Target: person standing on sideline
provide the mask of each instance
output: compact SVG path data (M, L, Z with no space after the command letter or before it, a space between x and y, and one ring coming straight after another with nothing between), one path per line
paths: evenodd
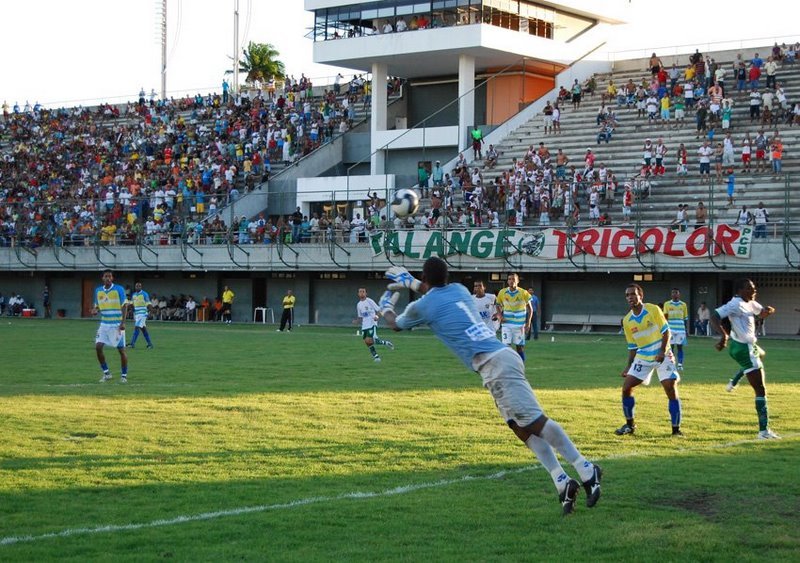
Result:
M501 415L513 432L536 456L549 473L556 487L564 515L573 512L581 483L567 474L556 457L556 450L577 471L586 493L586 506L594 507L601 496L602 469L589 461L581 454L559 424L545 415L525 375L524 365L519 356L499 342L494 334L481 319L475 300L460 283L448 284L448 265L439 257L431 257L424 263L421 281L414 278L404 267L391 267L385 275L392 282L380 301L381 311L390 328L397 331L427 324L438 338L471 370L478 372L486 389L490 392ZM399 295L395 290L403 288L422 293L423 297L410 303L399 316L394 312Z
M722 335L714 347L721 352L727 345L730 356L739 364L740 369L739 374L729 381L727 388L729 392L734 390L741 375L746 376L755 392L755 408L758 416L759 430L757 437L761 439L777 439L781 437L770 429L765 384L765 377L762 359L765 352L757 345L756 328L756 319L765 319L774 313L775 309L769 305L765 307L755 300L757 293L756 287L750 279L742 278L734 282L734 297L726 304L712 311L710 319L710 326ZM721 320L728 317L731 325L730 333L723 327Z
M50 293L48 285L45 285L42 295L42 300L44 311L44 318L48 319L51 318L51 308Z
M222 321L228 324L232 324L232 306L235 296L234 292L228 286L224 286L224 289L222 295Z
M680 379L670 347L670 328L662 311L657 305L643 302L643 289L637 284L629 284L624 292L631 311L623 318L623 329L627 340L629 353L627 365L621 375L625 378L622 387L622 405L626 423L614 432L618 435L627 435L635 433L635 398L632 390L642 383L649 385L653 372L657 372L660 381L668 398L668 407L672 428L672 437L683 437L680 427L681 419L681 402L678 396L677 384Z
M525 335L529 329L532 316L531 296L527 291L518 287L519 279L517 273L509 273L507 280L507 287L500 290L496 299L498 313L502 318L501 331L502 342L509 346L515 346L517 352L525 362Z
M486 293L483 280L476 280L473 285L473 296L480 315L481 319L492 332L496 335L499 324L496 303L496 296L490 293Z
M123 286L114 283L113 270L105 269L102 275L102 285L95 289L93 300L92 315L100 314L100 325L96 334L95 345L96 353L103 375L99 382L106 382L112 379L112 375L106 361L104 350L105 345L113 346L119 351L121 366L121 383L127 383L128 361L125 346L125 328L124 321L126 316L128 304Z
M291 332L293 324L293 312L296 299L291 289L287 289L287 293L282 300L282 314L280 324L280 328L276 331L283 332L286 328L288 323L288 331Z
M540 299L535 294L533 288L528 288L527 291L531 297L530 301L532 312L530 325L526 333L526 340L531 340L532 335L534 340L538 340L539 332Z
M678 288L672 288L671 293L671 300L667 301L663 304L663 310L668 323L671 334L671 342L673 349L677 349L677 370L683 371L683 361L684 357L683 346L686 344L688 331L688 323L689 317L687 304L680 299L681 295Z
M358 295L359 300L356 307L358 317L355 322L361 322L361 335L373 358L374 362L378 363L382 360L375 348L376 344L385 346L393 351L394 347L391 341L378 338L377 333L377 322L379 318L380 309L376 303L372 299L368 297L366 288L358 288Z
M134 310L134 314L135 330L129 347L134 348L140 332L144 335L148 349L152 349L153 345L148 331L146 325L148 314L148 310L150 303L150 296L148 292L143 290L141 281L135 284L135 291L131 297Z
M696 314L695 329L695 335L709 336L709 331L710 311L705 302L701 302Z

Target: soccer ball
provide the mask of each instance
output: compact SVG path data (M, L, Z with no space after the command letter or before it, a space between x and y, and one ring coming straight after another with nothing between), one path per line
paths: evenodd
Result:
M397 191L391 205L392 212L397 216L402 217L413 215L419 210L419 197L415 190L405 188Z

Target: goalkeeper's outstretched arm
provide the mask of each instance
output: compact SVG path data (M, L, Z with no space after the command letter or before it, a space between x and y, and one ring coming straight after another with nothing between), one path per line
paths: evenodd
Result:
M397 326L395 321L398 315L393 311L386 311L382 313L388 327L394 331L399 331L403 330Z

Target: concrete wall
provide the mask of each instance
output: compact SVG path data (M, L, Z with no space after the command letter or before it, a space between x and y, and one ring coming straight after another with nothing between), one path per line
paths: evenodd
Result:
M212 299L220 294L224 285L229 285L236 295L233 308L233 320L238 323L252 323L254 303L264 303L273 310L276 322L280 319L283 297L290 288L296 296L295 322L300 325L316 324L353 326L358 287L366 287L370 296L377 301L384 290L386 282L365 271L344 271L345 279L322 279L319 272L194 272L195 278L188 272L124 272L119 272L114 280L124 286L133 286L137 279L151 295L192 294L198 301L205 297ZM628 309L624 296L625 286L633 281L633 273L546 273L524 269L519 271L521 287L534 289L541 300L541 326L555 314L605 314L623 316ZM100 275L93 272L25 273L4 272L0 277L0 291L7 297L13 291L34 302L41 316L41 293L46 281L50 285L53 315L59 309L65 309L67 318L79 318L81 313L83 279L92 287L100 284ZM730 299L734 274L674 272L654 274L654 281L635 282L643 286L646 301L659 304L669 299L671 287L678 287L689 307L691 321L701 301L714 308ZM800 314L793 309L800 306L800 276L796 273L763 273L753 278L759 289L758 299L762 304L775 306L778 312L767 323L768 335L795 334L800 326ZM453 270L450 281L464 283L471 292L475 279L484 280L488 291L495 294L506 285L507 270L480 272L469 270ZM267 295L252 295L260 282ZM406 304L409 296L405 291L401 296L401 307Z

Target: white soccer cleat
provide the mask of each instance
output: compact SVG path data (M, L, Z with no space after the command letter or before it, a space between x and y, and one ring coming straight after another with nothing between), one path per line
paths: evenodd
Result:
M127 381L127 376L121 376L120 381L121 384L126 384L128 380Z
M732 392L736 389L737 385L734 382L732 378L727 384L725 388L728 393Z
M388 341L384 341L385 346L389 348L390 350L394 350L395 348L392 342L387 340Z
M112 375L109 373L107 373L103 375L103 376L99 381L100 383L104 383L111 380L112 379Z
M761 431L758 434L758 439L780 439L782 438L770 429L765 429L767 430Z
M374 362L376 363L380 363L381 361L381 360L380 356L375 356L374 358Z

